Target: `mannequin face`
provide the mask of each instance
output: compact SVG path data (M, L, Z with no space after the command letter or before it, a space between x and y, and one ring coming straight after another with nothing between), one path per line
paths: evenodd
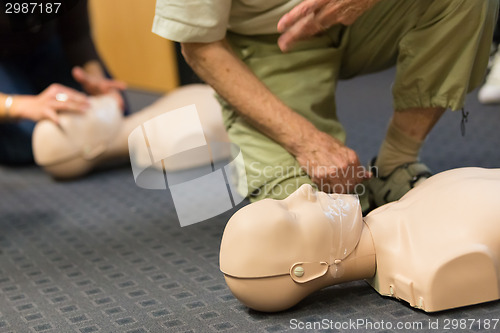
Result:
M279 205L288 212L287 220L291 223L300 224L304 226L309 226L312 222L321 225L320 229L325 229L332 223L341 223L340 219L350 216L354 219L353 213L357 213L357 208L359 204L357 197L351 195L333 194L326 194L325 192L317 191L310 185L303 185L287 198L281 201L273 200L272 202Z
M239 211L231 218L226 227L221 247L221 269L230 275L246 277L258 277L287 274L291 266L297 262L325 262L331 264L336 260L343 259L349 255L355 248L359 239L362 227L362 221L359 202L356 196L335 194L329 195L323 192L317 192L309 185L304 185L284 200L278 200L266 199L247 206ZM251 263L255 258L259 258L259 264L249 268L241 258L231 255L235 251L242 253ZM268 253L274 254L271 258Z
M357 197L350 195L327 194L323 192L317 192L311 185L303 185L286 199L282 200L264 200L255 204L253 212L246 212L247 216L253 220L254 228L271 228L273 234L282 236L284 243L278 246L292 253L298 250L297 257L303 256L303 261L323 261L331 263L336 259L343 259L347 253L343 250L335 253L340 245L346 243L349 234L340 231L348 224L356 224L360 221L355 221L358 204ZM350 253L354 247L346 250ZM359 237L359 233L354 238Z
M328 278L328 266L319 263L333 264L335 260L344 259L353 251L359 240L362 227L361 213L357 197L349 195L331 195L321 192L315 192L310 185L304 185L285 200L266 199L244 207L231 218L226 227L221 245L220 260L221 271L226 274L226 280L234 295L252 308L267 311L290 307L312 291L325 285ZM291 274L292 267L298 263L312 263L313 267L307 270L304 281L296 282ZM266 297L260 298L256 296L261 289L272 292L274 303L270 308L270 299ZM268 284L273 285L278 278L282 288L265 288ZM331 271L334 277L337 271L335 266Z
M280 205L288 214L286 220L291 224L299 224L305 226L313 221L324 227L328 225L330 218L327 213L328 211L328 207L332 202L332 197L323 192L318 192L309 185L303 185L296 191L287 198L281 201L274 200L270 201L275 205Z

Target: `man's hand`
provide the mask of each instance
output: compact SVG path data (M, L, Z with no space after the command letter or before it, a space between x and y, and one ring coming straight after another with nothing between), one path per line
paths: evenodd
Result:
M58 84L52 84L38 95L15 95L11 109L11 115L15 118L29 119L36 121L43 119L49 119L58 124L58 113L62 111L78 113L83 113L88 109L90 105L86 95L68 87Z
M307 140L304 140L304 144L300 146L295 154L297 160L320 190L329 193L353 193L357 184L359 184L364 180L370 178L371 174L365 168L360 165L359 159L355 151L347 147L340 141L321 131L315 130Z
M95 63L85 65L85 68L77 67L73 67L72 74L75 80L80 83L85 91L90 95L95 96L105 94L109 94L116 99L121 109L124 109L124 101L120 92L122 90L126 89L126 85L123 81L112 80L105 77L100 66Z
M278 23L278 31L283 34L278 41L280 49L284 52L288 51L297 41L304 40L324 31L336 24L350 25L354 23L356 19L380 0L305 0L282 17Z

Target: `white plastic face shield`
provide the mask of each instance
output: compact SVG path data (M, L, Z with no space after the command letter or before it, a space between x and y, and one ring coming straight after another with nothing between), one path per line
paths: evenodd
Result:
M331 232L332 238L330 249L330 260L329 265L336 267L332 272L334 278L342 276L343 272L341 262L353 252L357 245L360 239L363 225L362 218L361 206L357 195L347 195L318 193L318 199L325 215L329 221L328 226Z

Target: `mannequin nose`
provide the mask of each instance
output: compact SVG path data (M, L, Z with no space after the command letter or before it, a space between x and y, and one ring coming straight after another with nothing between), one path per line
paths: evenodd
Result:
M316 190L309 184L304 184L299 187L299 189L294 193L297 197L310 201L315 201L316 199Z

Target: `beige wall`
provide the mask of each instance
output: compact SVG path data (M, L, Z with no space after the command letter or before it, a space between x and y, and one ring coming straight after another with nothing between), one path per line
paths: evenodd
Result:
M177 65L175 55L174 44L152 33L151 31L155 7L155 0L89 0L89 8L94 39L97 49L112 75L116 78L125 81L132 88L140 89L158 92L164 92L174 89L178 84Z

